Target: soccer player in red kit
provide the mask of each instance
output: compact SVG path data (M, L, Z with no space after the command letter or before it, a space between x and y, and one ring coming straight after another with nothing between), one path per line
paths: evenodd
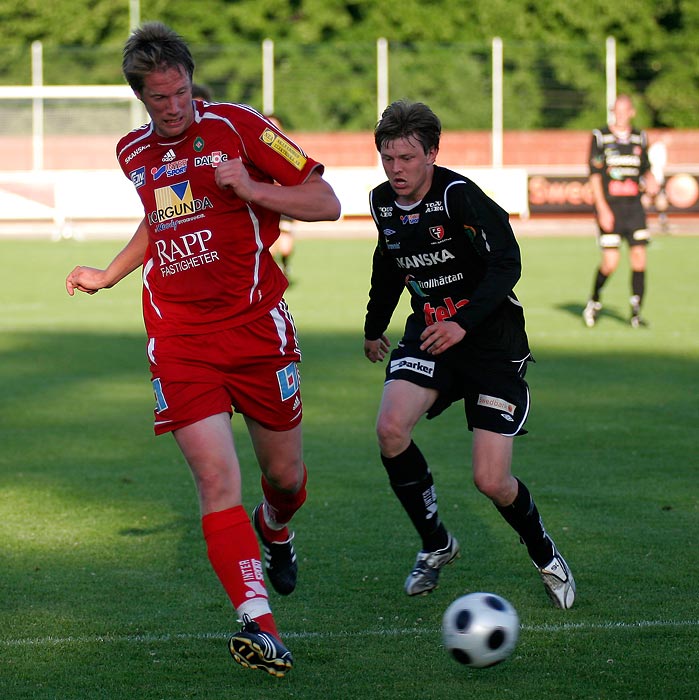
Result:
M306 498L306 471L302 454L302 409L297 364L301 358L293 320L283 298L288 282L268 251L279 234L280 214L307 221L336 220L341 206L330 185L322 178L323 168L252 107L234 104L204 104L191 98L194 62L185 40L161 23L151 22L136 30L125 44L122 69L127 80L152 120L123 137L117 145L117 159L142 200L145 216L132 238L106 269L78 266L66 277L66 291L93 293L111 287L142 264L144 320L148 337L147 349L155 397L155 433L172 433L194 476L209 559L243 625L228 643L233 658L244 667L259 668L281 678L293 665L292 655L280 640L269 602L255 529L263 546L268 580L282 596L291 593L296 586L297 566L289 523ZM243 415L260 466L263 498L250 519L242 506L241 475L230 420L233 409Z

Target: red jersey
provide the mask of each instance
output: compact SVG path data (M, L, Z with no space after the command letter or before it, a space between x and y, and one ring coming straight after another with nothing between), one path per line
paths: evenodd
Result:
M168 139L158 135L150 123L124 136L117 145L117 156L121 169L132 181L142 202L148 227L149 245L143 264L143 313L148 337L195 334L231 328L260 317L278 304L289 283L269 252L269 248L279 235L279 214L240 199L233 191L220 189L215 182L215 167L225 160L241 157L252 180L291 186L303 183L316 168L322 173L323 166L310 158L271 123L251 107L233 104L204 104L194 101L194 122L182 135Z

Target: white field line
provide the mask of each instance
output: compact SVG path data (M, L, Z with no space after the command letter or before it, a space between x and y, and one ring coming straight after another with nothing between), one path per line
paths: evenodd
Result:
M227 639L231 633L189 633L142 635L103 635L56 637L49 636L38 638L8 639L0 639L0 647L27 647L58 646L113 643L141 644L164 643L175 640L194 640ZM650 628L662 628L699 627L699 620L644 620L628 622L574 623L528 625L521 625L522 631L554 633L559 632L627 630ZM287 632L282 635L284 639L321 639L375 637L394 637L412 635L432 635L441 633L437 628L408 628L400 629L394 628L382 630L367 630L356 632Z

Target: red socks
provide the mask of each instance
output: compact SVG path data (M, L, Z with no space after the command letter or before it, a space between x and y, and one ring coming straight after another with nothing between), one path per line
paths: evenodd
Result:
M289 533L287 525L306 500L307 494L306 488L307 478L307 471L305 465L302 485L298 492L294 494L285 493L274 489L263 475L260 479L264 496L262 515L259 519L259 523L266 540L274 542L281 542L289 540ZM273 525L268 522L268 518L272 521Z
M208 556L212 566L240 618L246 613L259 624L262 630L278 636L275 622L270 609L257 538L245 509L240 505L225 510L209 513L202 517L202 528L207 547ZM264 507L259 522L264 538L272 542L288 541L289 535L287 524L306 500L306 490L307 472L304 464L303 484L296 494L283 493L273 488L263 475L262 486L264 497ZM271 525L266 521L268 517L271 521Z
M265 585L258 542L246 511L241 505L221 511L205 514L202 519L202 527L209 559L214 570L238 614L242 618L243 614L247 614L259 624L262 630L278 635L275 623L269 606L268 595Z

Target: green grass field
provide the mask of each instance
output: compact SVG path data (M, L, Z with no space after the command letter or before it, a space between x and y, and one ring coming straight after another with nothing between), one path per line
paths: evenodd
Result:
M265 699L442 699L637 698L699 698L699 604L698 600L699 478L697 451L699 352L696 270L698 238L662 236L651 247L646 312L651 328L634 330L627 324L628 268L621 268L605 290L606 311L595 329L584 328L580 316L598 256L593 242L585 238L523 238L524 279L516 289L525 306L531 343L537 362L527 374L534 397L528 435L516 441L514 470L532 489L546 524L576 574L579 598L571 612L552 608L522 545L470 480L469 436L460 406L418 429L416 437L435 473L442 517L462 543L462 558L444 571L438 592L413 600L401 588L420 545L388 487L378 456L373 429L384 369L362 357L362 330L372 240L299 240L293 265L294 284L287 295L302 339L306 461L310 470L309 499L295 521L301 570L298 589L289 599L270 594L279 625L297 663L283 681L239 668L229 657L225 640L238 623L206 559L192 480L172 438L151 436L152 397L145 358L137 274L97 296L67 297L63 277L76 263L105 265L122 243L0 241L3 276L0 324L0 698L76 700ZM495 591L514 603L522 624L519 643L507 663L476 671L456 665L441 647L440 624L443 611L457 595L476 590ZM239 451L245 466L245 504L251 509L259 500L259 475L241 420L233 419ZM398 339L403 314L389 332Z

